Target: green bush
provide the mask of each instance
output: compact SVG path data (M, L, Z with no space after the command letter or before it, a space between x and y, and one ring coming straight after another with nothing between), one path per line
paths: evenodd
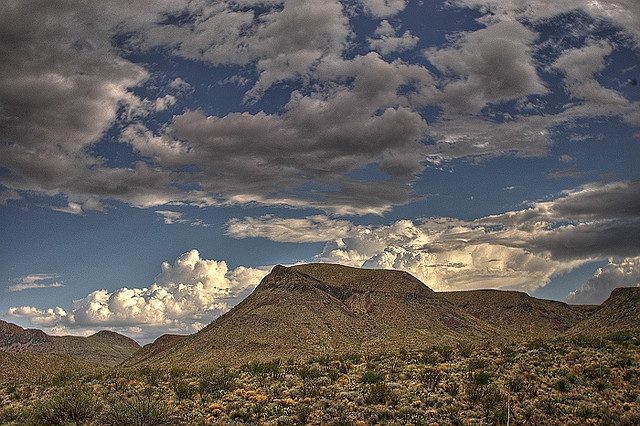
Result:
M102 421L107 424L115 426L156 426L169 425L174 423L170 406L164 401L156 396L151 388L146 388L141 394L137 394L132 397L128 397L123 394L110 398L102 417Z
M186 399L191 399L198 391L198 387L188 382L181 380L179 380L172 383L172 387L175 393L177 398L181 400Z
M386 403L389 398L390 400L391 392L388 386L384 382L380 382L371 385L365 397L365 403L370 404L382 404Z
M207 369L202 371L199 375L199 384L200 392L203 393L225 392L235 390L237 387L236 378L236 374L228 369L214 370Z
M486 385L490 383L492 379L492 375L489 373L485 371L481 371L476 373L473 372L469 373L469 381L475 384L480 385Z
M423 384L431 387L435 387L440 381L440 375L439 371L435 368L431 367L428 367L419 373L418 378Z
M473 351L473 346L469 344L463 344L461 343L457 345L457 351L460 356L464 358L468 358L472 355Z
M306 364L298 368L297 373L297 374L301 379L306 380L311 379L315 379L321 376L323 374L322 373L318 367L314 366L306 365Z
M382 371L369 370L364 373L360 378L360 382L367 384L374 384L379 383L383 381L385 377L385 375Z
M566 392L568 391L570 387L569 382L566 378L561 378L556 381L555 386L556 389L561 392Z
M271 378L276 379L282 377L281 364L280 360L274 360L272 361L258 362L258 361L248 364L244 365L242 369L250 374L260 378Z
M440 346L436 348L436 351L439 355L442 362L447 362L452 360L453 358L454 352L454 348L450 346Z
M71 383L57 392L51 399L42 400L35 406L29 422L38 425L65 425L71 423L80 424L93 419L99 414L100 408L99 402L88 385L77 383Z

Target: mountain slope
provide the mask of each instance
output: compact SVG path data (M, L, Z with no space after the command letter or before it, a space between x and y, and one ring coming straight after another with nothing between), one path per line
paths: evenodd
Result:
M100 371L104 368L92 363L68 356L53 354L12 353L0 350L0 383L13 382L36 382L48 379L60 374L84 375Z
M640 337L640 287L624 287L614 289L608 299L597 310L584 320L577 324L566 332L567 335L587 334L590 335L605 335L622 331L631 333L635 336Z
M0 320L0 350L14 353L49 354L66 355L89 362L111 366L117 365L141 348L134 340L120 334L109 331L101 331L88 337L72 336L50 336L40 330L28 329Z
M473 290L467 291L443 292L439 294L471 315L499 328L503 337L517 340L549 337L557 335L584 319L587 315L562 302L538 299L521 292L497 290Z
M252 294L231 310L193 335L144 362L156 366L178 366L195 368L210 365L236 365L258 360L298 358L350 351L375 351L405 349L421 349L436 344L453 344L458 341L486 341L497 336L497 330L471 316L438 295L408 273L397 271L365 270L335 265L314 264L291 267L276 266L261 282Z
M138 364L167 350L179 343L187 337L186 335L182 335L164 334L151 343L145 345L129 357L123 364L123 366L130 366Z

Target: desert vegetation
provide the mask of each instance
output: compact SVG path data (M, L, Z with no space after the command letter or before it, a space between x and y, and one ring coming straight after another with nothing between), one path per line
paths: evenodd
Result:
M202 424L324 424L328 425L421 424L604 424L629 425L640 424L640 342L629 334L619 333L604 338L579 335L571 338L539 339L528 342L477 346L466 344L432 346L419 351L400 350L396 352L328 354L305 360L263 360L236 367L205 368L195 371L183 369L159 369L150 367L102 369L91 373L63 372L31 382L6 382L0 386L0 422L4 424L100 424L123 425Z

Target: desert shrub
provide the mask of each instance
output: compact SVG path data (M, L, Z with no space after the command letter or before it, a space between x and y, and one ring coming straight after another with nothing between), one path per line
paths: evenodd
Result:
M598 379L593 382L593 387L598 391L603 391L610 387L610 384L605 380Z
M489 361L487 359L481 358L473 358L475 359L470 359L467 364L469 370L471 371L485 368L489 365Z
M50 379L49 384L52 386L59 387L65 385L65 384L78 379L78 375L73 372L65 370L66 371L62 371Z
M200 372L199 377L199 388L202 393L208 393L232 391L237 388L236 378L236 374L230 370L226 369L218 370L211 370L207 369Z
M334 426L352 426L353 424L350 420L346 419L342 419L335 421L330 425Z
M27 423L27 414L24 409L15 407L9 407L0 411L0 424L8 424L12 423L19 424L23 424Z
M391 395L391 391L385 382L378 382L370 386L367 393L365 397L365 403L370 404L383 404L387 402Z
M300 423L302 424L306 424L312 411L310 406L307 404L302 403L304 404L298 404L295 408L295 415Z
M473 346L470 344L465 344L459 343L457 346L457 351L460 356L464 358L468 358L472 355L473 351Z
M274 360L272 361L258 362L258 361L242 366L241 368L248 373L260 378L264 378L267 377L276 379L281 377L282 373L280 360Z
M513 357L515 353L515 349L513 345L505 344L499 346L499 348L502 355L502 356L507 357Z
M435 387L440 381L440 375L439 371L435 368L431 367L427 367L422 371L418 375L418 379L425 385L431 387Z
M556 381L554 386L558 391L562 392L566 392L568 391L570 387L569 382L566 378L561 378Z
M316 379L322 375L322 373L318 367L310 365L305 364L298 368L297 374L301 379L305 380L312 379Z
M465 392L469 401L473 402L477 402L481 401L484 397L485 391L485 387L474 383L467 383L465 387Z
M636 413L627 413L619 419L618 424L620 426L636 426L640 424L640 414Z
M506 381L507 387L510 391L514 393L518 393L522 391L524 387L524 383L523 379L519 376L509 376Z
M332 367L328 369L327 369L326 373L327 377L332 381L330 382L334 382L343 374L336 368Z
M492 375L489 373L483 370L484 371L476 372L470 372L469 375L469 381L475 384L480 385L486 385L490 383L492 379Z
M177 398L181 400L186 399L191 399L198 391L198 387L191 383L181 380L179 380L172 383L171 386L175 393Z
M253 417L252 413L247 410L242 409L244 410L236 410L232 411L229 415L229 418L232 420L238 421L246 423L252 421Z
M596 416L596 413L592 406L588 405L581 405L575 409L575 414L578 418L585 419L592 418Z
M141 394L137 394L132 397L128 397L122 394L114 396L108 399L107 406L103 413L102 420L104 423L115 426L157 426L174 424L174 421L170 406L164 401L154 395L151 388L146 388Z
M368 384L374 384L382 382L384 380L385 376L384 372L373 370L369 370L364 373L363 374L360 379L360 382Z
M454 353L454 348L450 346L440 346L435 348L436 351L439 355L442 362L446 362L450 361L453 357Z
M183 368L172 368L168 370L168 375L173 378L179 378L184 376L187 374L187 370Z
M532 349L544 351L549 351L550 349L549 345L542 339L534 339L526 344L527 348Z
M156 368L152 368L147 366L145 366L138 369L137 372L138 376L148 383L149 385L153 386L157 386L163 378L163 374L160 369Z
M434 365L438 363L440 360L440 356L438 352L433 348L430 348L422 352L421 357L421 362L424 364L430 364Z
M349 362L356 365L361 363L362 359L363 358L361 354L356 352L350 352L346 353L343 353L339 358L340 361L345 362Z
M65 425L70 423L81 424L96 417L100 410L100 405L98 400L93 394L92 389L87 385L74 382L61 389L50 399L42 400L35 406L31 415L30 422L37 425Z
M488 410L494 410L504 402L505 396L496 386L492 385L486 388L483 394L482 399L482 403L484 408Z
M453 381L449 382L447 382L444 387L445 390L450 396L455 397L458 395L459 391L459 386L457 382Z

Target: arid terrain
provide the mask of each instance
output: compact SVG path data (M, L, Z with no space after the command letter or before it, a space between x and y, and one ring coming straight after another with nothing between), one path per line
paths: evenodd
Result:
M406 272L367 270L320 264L291 267L276 266L249 297L201 331L191 336L166 335L127 356L117 367L109 364L114 350L128 341L126 337L104 331L78 342L100 342L82 350L82 356L72 353L43 353L40 341L53 337L4 322L2 332L5 351L0 351L0 421L4 424L315 424L330 425L383 424L640 424L640 288L617 288L601 307L570 306L563 303L537 299L523 293L502 291L434 292Z

